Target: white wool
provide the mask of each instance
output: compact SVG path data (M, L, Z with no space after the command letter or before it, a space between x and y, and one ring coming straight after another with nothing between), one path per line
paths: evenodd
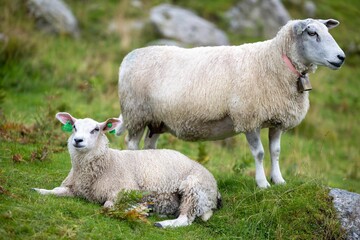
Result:
M100 124L90 119L76 119L71 117L74 122L73 132L68 141L68 145L72 166L71 171L59 187L52 190L34 189L43 194L53 194L61 196L77 196L82 197L90 201L100 203L107 207L113 206L120 191L127 190L138 190L151 193L148 197L155 205L155 211L161 214L181 215L179 222L171 220L157 223L162 227L173 227L191 224L195 217L201 217L205 219L212 214L212 210L218 208L220 197L216 181L211 173L200 164L173 150L150 150L132 151L128 150L120 151L108 147L108 140L103 131L109 131L110 129L102 130L102 126L106 126L107 122Z
M309 107L309 93L298 86L299 76L306 80L309 72L315 72L317 65L327 66L331 69L339 69L345 60L345 55L328 30L337 26L339 22L333 19L323 20L306 19L290 21L280 29L275 38L266 41L233 46L202 47L187 49L171 46L154 46L134 50L126 56L121 64L119 74L119 92L121 113L124 123L117 131L117 136L128 129L128 149L137 149L145 129L148 128L145 138L144 148L156 148L156 141L160 134L168 132L181 139L191 141L223 139L241 133L245 133L256 163L256 180L259 187L269 187L262 164L264 152L260 137L260 128L269 128L270 145L274 146L270 150L272 165L271 178L277 184L284 183L278 164L279 160L281 132L296 126L304 119ZM305 84L308 90L309 84Z
M207 139L211 134L214 122L223 120L228 115L234 123L234 133L246 132L273 122L280 123L283 129L292 128L301 122L309 107L308 92L300 93L297 89L297 76L288 69L282 58L282 54L287 54L299 71L308 71L309 68L297 61L298 57L293 45L292 24L290 23L281 29L276 38L267 41L237 46L203 47L186 49L171 46L154 46L136 50L130 53L124 60L120 69L119 92L122 112L127 130L135 132L150 124L157 126L163 122L177 136L182 139L189 140Z

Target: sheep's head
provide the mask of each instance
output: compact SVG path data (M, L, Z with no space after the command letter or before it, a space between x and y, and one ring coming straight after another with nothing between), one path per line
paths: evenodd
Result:
M99 123L94 120L89 118L81 119L77 119L73 117L68 113L64 112L60 112L56 114L56 118L63 124L71 124L72 128L72 134L68 141L69 146L72 146L76 151L85 152L89 151L95 147L97 143L98 138L104 133L113 130L122 121L116 118L107 119L106 121Z
M304 64L309 65L319 65L326 66L332 69L339 69L343 63L345 59L345 55L342 49L338 45L334 39L331 35L328 30L333 28L340 24L337 20L330 19L328 20L321 20L307 19L305 20L300 20L295 22L293 29L297 39L297 47L299 54L304 60Z

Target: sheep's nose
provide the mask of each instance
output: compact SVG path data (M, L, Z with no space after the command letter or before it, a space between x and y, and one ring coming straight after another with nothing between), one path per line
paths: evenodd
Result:
M344 61L346 57L345 54L343 55L337 55L338 59L339 59L343 62Z
M75 138L74 140L76 144L83 142L83 139L79 138Z

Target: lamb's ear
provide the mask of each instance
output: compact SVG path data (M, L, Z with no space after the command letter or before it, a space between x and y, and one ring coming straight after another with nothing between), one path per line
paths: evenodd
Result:
M319 19L319 21L325 25L328 29L330 29L334 28L340 24L340 22L334 19L323 20Z
M61 123L66 124L69 120L71 124L71 125L75 125L74 124L77 119L71 116L69 113L65 112L60 112L56 114L56 117Z
M109 118L111 119L107 119L106 121L99 124L100 128L103 132L106 132L114 130L118 125L122 123L122 121L120 119L116 118Z

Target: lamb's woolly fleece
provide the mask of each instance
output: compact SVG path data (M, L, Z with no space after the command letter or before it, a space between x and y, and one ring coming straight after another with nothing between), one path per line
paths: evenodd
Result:
M121 151L112 149L108 147L108 140L104 134L100 133L96 148L86 153L77 151L69 141L68 146L72 162L72 168L68 176L61 185L63 187L68 187L73 194L94 202L103 203L106 201L115 201L119 191L124 189L143 190L156 193L152 197L155 202L157 211L162 214L175 214L180 204L182 209L186 212L191 212L195 215L187 215L191 221L197 216L200 216L212 209L216 209L218 200L221 197L217 190L217 184L212 174L199 164L178 152L171 150L145 150L133 151L125 150ZM179 201L179 196L183 197Z
M126 128L131 132L136 132L148 125L158 127L163 123L165 129L182 139L191 140L225 138L221 135L217 136L213 131L225 121L230 124L228 135L251 131L259 127L275 127L285 130L293 127L299 124L305 116L309 107L308 92L299 93L297 89L297 75L290 71L282 59L282 55L286 54L292 61L298 71L303 72L314 71L301 63L295 46L292 32L293 22L290 22L280 30L275 38L267 41L237 46L202 47L190 49L186 49L170 46L155 46L138 49L127 55L120 68L119 79L119 88L120 102Z

